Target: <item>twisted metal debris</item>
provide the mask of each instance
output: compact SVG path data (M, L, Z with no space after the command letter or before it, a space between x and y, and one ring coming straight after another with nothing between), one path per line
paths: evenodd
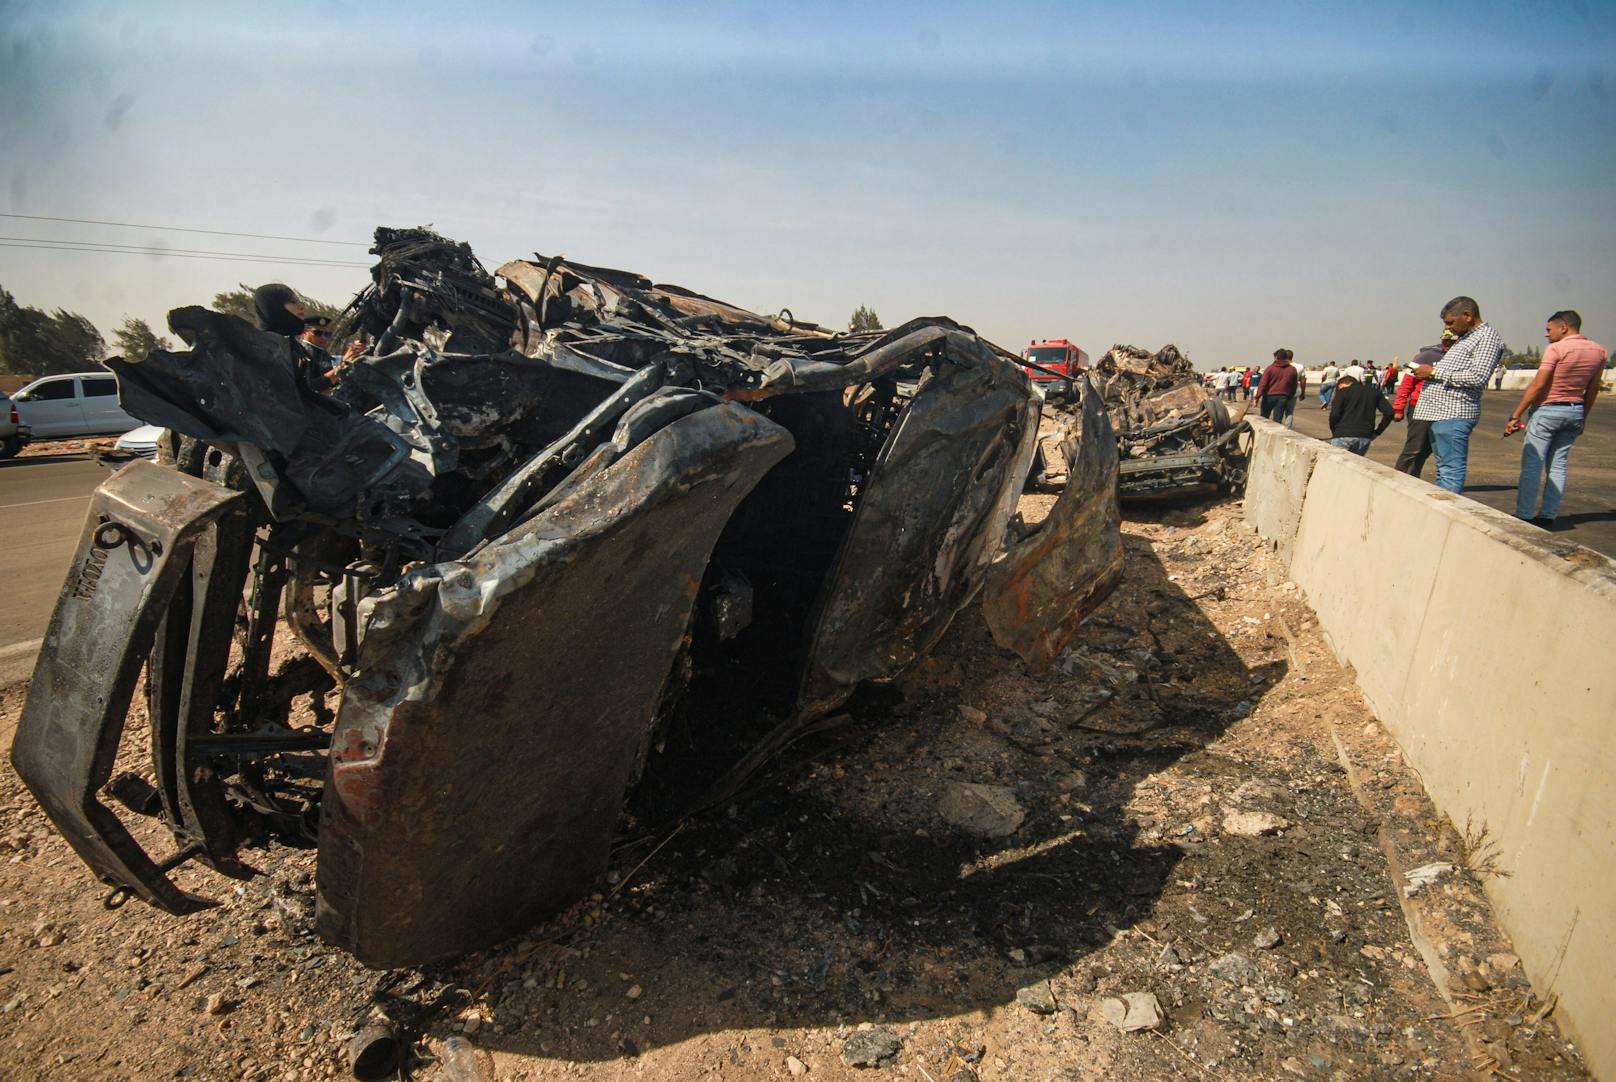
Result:
M175 309L169 324L190 349L111 362L126 411L170 430L162 464L134 461L99 488L40 660L12 754L19 773L118 904L131 895L176 913L211 904L168 878L176 865L195 859L228 876L250 876L249 848L269 836L319 847L317 930L373 966L413 964L489 945L564 907L593 887L618 830L650 827L716 800L867 685L890 681L929 650L963 606L985 588L992 629L1036 665L1048 664L1120 574L1113 436L1091 388L1072 454L1086 464L1042 530L1026 532L1013 515L1033 454L1041 404L1014 358L950 319L918 319L883 333L837 334L782 313L769 317L633 274L540 255L486 272L468 247L422 229L378 229L372 283L351 304L344 322L375 344L329 395L300 344L199 307ZM153 745L150 780L109 777L142 669ZM151 857L100 795L159 815L176 840L167 858ZM277 654L275 629L284 622L307 656Z

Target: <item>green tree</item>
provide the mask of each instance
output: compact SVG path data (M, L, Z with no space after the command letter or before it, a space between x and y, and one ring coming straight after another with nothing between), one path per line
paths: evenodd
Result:
M884 329L882 324L874 310L862 304L854 310L849 323L849 330L854 333L878 331Z
M18 304L12 294L0 287L0 370L15 374L44 375L77 372L97 367L105 354L105 344L99 332L89 320L81 315L59 308L52 313Z
M134 362L142 361L154 351L167 351L173 349L169 338L157 335L145 321L134 317L126 317L124 321L112 334L116 351L127 360Z
M224 314L236 316L256 326L257 316L252 289L242 285L236 289L217 293L210 307L215 311Z

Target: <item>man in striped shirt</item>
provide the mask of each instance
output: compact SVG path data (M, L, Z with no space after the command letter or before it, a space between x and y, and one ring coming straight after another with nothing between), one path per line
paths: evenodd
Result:
M1504 344L1497 331L1482 320L1477 301L1462 295L1449 301L1441 311L1442 322L1460 338L1438 363L1415 366L1412 374L1425 381L1413 416L1416 421L1430 421L1430 438L1436 456L1436 485L1455 494L1463 491L1470 435L1479 419L1482 393L1503 352Z

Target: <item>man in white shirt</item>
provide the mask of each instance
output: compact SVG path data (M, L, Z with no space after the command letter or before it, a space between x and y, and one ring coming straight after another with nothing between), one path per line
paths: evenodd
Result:
M1340 377L1340 368L1332 361L1326 364L1321 375L1319 395L1321 409L1327 409L1335 392L1336 385Z

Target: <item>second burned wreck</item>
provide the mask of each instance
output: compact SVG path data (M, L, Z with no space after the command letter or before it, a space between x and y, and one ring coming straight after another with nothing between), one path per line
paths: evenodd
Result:
M644 829L732 793L736 782L869 685L891 680L934 645L957 612L980 592L993 634L1037 667L1049 664L1120 575L1116 442L1100 396L1087 388L1062 441L1070 479L1049 518L1027 533L1013 514L1035 452L1041 402L1014 358L949 319L917 319L885 333L843 334L751 312L629 273L541 257L486 272L467 248L424 230L378 230L373 281L348 316L375 344L333 395L321 394L289 340L199 307L174 310L169 324L191 349L114 362L126 411L173 432L166 465L135 461L100 487L48 634L12 753L18 771L80 856L117 891L179 913L207 905L165 874L189 858L232 876L252 875L241 850L269 833L319 846L317 929L373 966L414 964L487 946L568 905L593 886L625 821ZM153 787L109 778L143 668L151 730ZM162 817L177 845L154 860L101 798L103 788ZM293 696L341 688L335 716L293 717ZM295 633L308 655L270 670L278 624Z

